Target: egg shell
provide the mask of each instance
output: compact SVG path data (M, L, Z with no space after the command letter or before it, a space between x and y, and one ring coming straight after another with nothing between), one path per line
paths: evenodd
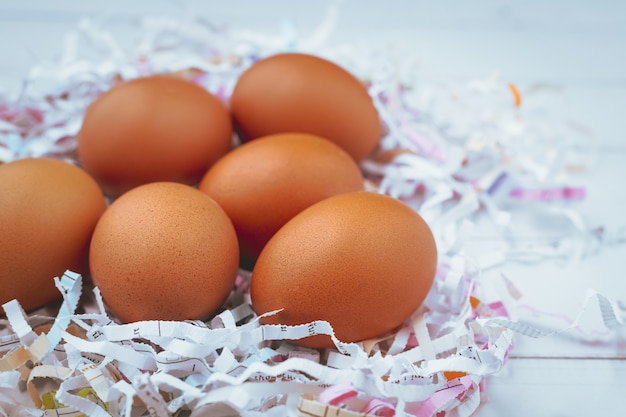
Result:
M232 142L232 123L228 111L223 103L207 90L189 81L166 75L154 75L124 82L112 88L97 98L87 109L78 138L78 157L82 165L101 185L107 195L116 197L136 186L150 182L167 181L196 184L211 164L230 149Z
M90 248L90 265L93 282L98 286L105 302L118 319L124 322L144 320L181 320L206 318L221 306L233 287L238 270L239 250L235 231L228 217L218 204L207 195L190 186L171 182L156 182L136 187L122 195L111 204L102 216L95 228Z
M263 318L263 323L292 325L303 324L318 320L326 320L332 325L337 337L343 342L355 342L382 335L394 329L419 308L433 284L437 262L437 250L430 228L417 212L401 201L384 195L365 191L334 196L315 204L298 214L278 231L261 252L251 276L251 298L254 309L259 314L282 309L279 313ZM299 344L311 347L329 347L334 345L328 336L318 335L294 341Z
M300 53L281 53L260 60L249 67L238 79L230 99L230 107L234 122L244 141L250 140L276 133L293 132L311 133L329 139L343 148L357 161L361 161L375 149L381 136L381 122L377 111L365 86L349 72L335 63L317 56Z
M86 273L88 248L92 233L99 218L106 208L105 198L96 181L80 168L65 161L48 158L26 158L0 165L0 305L16 298L26 311L43 306L61 296L54 283L54 277L61 277L64 272L69 269L79 273Z
M248 260L254 261L268 240L289 220L304 209L321 200L342 193L363 190L363 178L359 167L351 157L337 145L319 136L301 133L284 133L264 137L242 145L230 152L214 164L199 183L199 189L214 198L230 217L237 232L242 256Z

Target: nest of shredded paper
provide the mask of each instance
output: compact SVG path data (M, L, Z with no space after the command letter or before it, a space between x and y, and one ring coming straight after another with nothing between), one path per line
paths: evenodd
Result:
M348 344L336 340L336 349L314 350L292 345L276 327L260 325L248 302L249 273L242 270L224 311L209 322L142 322L120 325L107 312L97 290L71 271L55 280L64 300L28 317L15 300L4 305L7 319L0 322L0 415L190 416L323 416L331 410L337 415L418 416L469 416L479 407L487 376L496 374L505 366L516 332L537 338L547 334L510 318L520 292L503 276L504 292L487 291L478 279L481 271L509 261L553 258L588 252L598 241L573 205L585 196L585 188L576 183L576 174L586 170L593 143L586 133L547 116L532 100L543 93L530 87L524 90L493 77L462 84L422 78L411 57L393 58L380 52L324 45L330 26L325 21L311 37L300 41L286 36L271 37L216 29L201 22L147 19L141 28L142 41L124 50L111 35L85 20L67 38L62 59L34 67L18 95L0 100L0 163L29 156L54 156L75 162L76 137L86 106L96 97L120 81L154 73L173 72L196 82L226 101L239 74L254 61L270 54L292 49L319 54L345 66L366 83L387 129L378 151L361 164L369 188L407 202L427 220L438 242L439 262L435 283L423 306L407 319L401 330L380 339ZM517 244L511 220L518 212L561 217L568 223L557 242L528 246ZM465 248L477 221L492 228L509 245L502 252L470 257ZM610 301L598 293L589 296L599 302L607 328L624 328ZM311 323L318 333L333 334L327 322ZM300 332L297 327L287 329L295 339Z

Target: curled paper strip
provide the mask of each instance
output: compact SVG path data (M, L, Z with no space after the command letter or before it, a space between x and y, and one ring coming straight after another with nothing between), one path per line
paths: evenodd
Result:
M440 256L435 282L424 304L394 333L358 343L345 343L335 338L331 324L319 320L299 326L262 325L247 301L249 273L242 270L224 311L208 322L178 322L156 321L119 324L108 315L97 288L86 302L82 277L70 271L55 281L64 299L55 318L49 318L50 329L39 333L16 299L4 305L7 320L0 321L0 415L97 416L171 415L224 416L344 415L391 416L471 415L478 408L486 376L497 374L506 363L516 333L540 338L566 329L542 330L516 319L516 305L521 296L505 279L502 299L492 299L479 284L480 271L512 261L529 262L592 252L602 245L624 242L622 230L615 236L602 226L591 229L571 206L586 193L574 174L585 170L593 147L587 132L567 130L550 118L536 117L534 92L490 77L464 84L419 79L409 57L398 63L382 52L327 46L325 40L338 18L336 8L309 38L299 39L287 24L284 36L273 37L214 28L201 21L177 21L169 18L145 19L140 30L142 37L134 49L123 49L113 36L86 19L67 38L62 60L33 67L19 98L0 97L0 163L28 156L57 156L75 162L76 138L86 106L97 96L123 80L156 73L171 73L194 81L226 101L239 74L259 58L285 50L311 52L327 57L351 69L366 85L386 128L379 149L361 164L369 189L401 199L420 212L432 227ZM520 209L539 218L561 216L569 221L562 239L535 245L513 245L470 264L463 251L479 215L487 216L511 241L515 241L514 220ZM585 305L597 299L606 328L623 335L625 310L598 293L590 293ZM311 350L290 342L314 334L332 335L335 349Z

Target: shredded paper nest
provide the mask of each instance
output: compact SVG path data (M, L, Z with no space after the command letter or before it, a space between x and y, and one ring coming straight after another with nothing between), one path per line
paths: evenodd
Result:
M494 76L465 83L420 77L419 60L355 46L329 45L326 41L336 18L332 13L311 36L298 40L288 28L277 37L213 27L205 22L146 18L137 31L141 36L137 43L122 48L113 35L87 20L66 38L61 59L32 68L21 91L0 98L0 163L29 156L54 156L75 162L76 136L88 103L120 81L156 73L174 73L197 82L226 102L239 74L258 59L284 50L318 54L344 66L365 83L384 122L386 132L376 153L361 164L369 188L407 202L428 221L438 244L439 262L434 285L422 307L412 315L396 333L358 343L344 343L335 338L335 349L311 350L289 342L313 334L333 334L332 327L322 320L301 326L261 325L249 303L249 272L242 270L223 312L207 322L141 322L119 325L107 311L97 289L72 271L54 279L64 300L26 316L16 299L3 305L6 319L0 319L0 416L262 416L471 416L485 395L487 376L498 374L506 364L516 336L543 337L563 330L546 331L516 320L516 304L522 295L503 274L497 292L480 280L482 271L512 263L590 256L603 244L621 242L621 235L607 236L602 226L591 227L576 208L585 195L584 174L593 160L594 140L587 130L567 123L542 107L542 98L555 92L536 87L511 85ZM521 214L542 219L562 219L560 229L544 242L527 244L517 237L514 219ZM599 304L606 338L624 337L623 310L605 296L590 290L582 310L591 302ZM502 251L470 255L467 247L480 223L503 242Z

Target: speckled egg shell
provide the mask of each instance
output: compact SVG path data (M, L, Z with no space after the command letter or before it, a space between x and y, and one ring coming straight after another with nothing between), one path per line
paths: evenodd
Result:
M232 141L232 123L226 107L219 99L203 88L191 82L172 76L154 75L124 82L112 88L96 99L88 108L78 138L78 156L82 165L101 185L107 195L116 197L138 185L159 181L172 181L187 184L196 184L211 164L230 149Z
M156 182L134 188L115 200L102 216L95 229L90 248L90 265L93 281L99 287L105 301L117 318L124 322L143 320L171 320L202 319L219 309L231 290L238 270L239 251L235 231L229 219L219 205L207 195L187 185L168 182Z
M240 146L216 162L199 183L199 189L214 198L230 217L237 231L242 256L247 260L253 262L269 239L289 220L309 206L325 198L342 193L363 190L363 179L359 167L346 152L334 143L315 135L299 133L286 133L267 136Z
M60 277L68 269L80 273L87 273L87 257L89 244L94 227L106 207L106 201L96 181L80 168L65 161L48 158L27 158L0 165L0 305L16 298L25 310L30 310L44 305L61 296L55 285L54 277Z
M369 155L377 146L382 130L380 118L366 87L348 71L333 62L317 56L301 53L279 53L256 62L241 75L236 84L230 100L231 111L235 125L244 141L250 140L276 133L293 132L311 133L331 140L347 151L356 161L360 161Z
M422 304L434 281L437 261L436 245L430 229L418 213L402 202L390 197L370 192L357 192L330 197L306 209L281 228L267 244L257 260L251 279L251 298L255 311L259 314L281 309L279 313L262 319L264 323L293 325L308 323L315 320L327 320L333 327L337 337L344 342L354 342L378 336L396 328ZM329 337L319 335L295 341L300 344L313 347L328 347L333 345Z

